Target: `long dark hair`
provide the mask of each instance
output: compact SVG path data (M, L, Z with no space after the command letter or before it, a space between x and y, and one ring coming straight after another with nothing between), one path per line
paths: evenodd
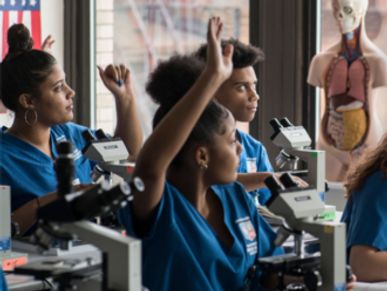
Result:
M367 177L377 171L382 171L387 179L387 134L386 134L379 145L373 150L364 156L356 166L352 168L348 176L346 186L348 193L347 192L348 197L355 191L360 189L364 183Z
M52 67L57 63L55 58L50 54L44 51L32 49L33 43L29 30L22 24L14 24L8 31L7 37L9 50L1 65L1 86L0 97L5 106L11 110L16 112L18 108L18 99L21 94L25 93L35 96L39 95L39 86L49 75L52 71Z

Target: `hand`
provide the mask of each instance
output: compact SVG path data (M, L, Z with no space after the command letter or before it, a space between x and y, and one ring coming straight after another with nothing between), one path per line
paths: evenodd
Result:
M292 179L298 184L298 187L303 188L305 188L309 186L309 184L305 181L304 180L297 176L291 175Z
M292 179L297 185L297 187L304 188L308 187L309 185L308 183L299 177L294 175L291 175L290 173L290 175ZM279 180L280 178L284 173L285 172L283 172L278 172L273 174L278 178Z
M222 53L221 40L220 35L222 30L223 24L219 17L213 17L209 19L208 25L207 40L208 44L207 49L207 64L206 69L213 73L219 74L222 79L225 80L229 78L232 72L233 68L232 58L233 52L233 46L230 44L225 47L223 54Z
M120 66L110 64L104 69L98 65L99 74L104 84L113 94L116 98L120 98L122 102L125 99L131 101L134 97L130 72L128 68L122 64L118 65Z
M41 46L41 48L43 51L50 52L53 44L55 41L51 35L48 35L44 40Z

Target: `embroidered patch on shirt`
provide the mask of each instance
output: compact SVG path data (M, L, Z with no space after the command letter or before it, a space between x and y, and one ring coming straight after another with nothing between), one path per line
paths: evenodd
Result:
M247 171L248 173L252 173L257 172L256 162L256 158L246 158L247 166Z
M239 224L238 225L240 229L246 240L252 241L255 240L256 236L256 233L253 225L249 217L244 217L246 218L239 219L235 222Z

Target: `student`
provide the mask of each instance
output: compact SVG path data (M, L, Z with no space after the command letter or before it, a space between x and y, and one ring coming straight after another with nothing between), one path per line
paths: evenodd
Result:
M369 282L378 281L387 281L387 190L387 135L385 135L378 147L368 154L365 155L362 162L349 174L346 186L348 191L348 201L343 214L342 221L347 222L347 247L349 254L349 262L353 271L360 281L365 281Z
M264 54L259 48L242 43L234 38L229 40L222 40L222 49L231 44L234 48L232 59L234 67L231 75L220 87L214 95L217 101L231 111L236 121L243 122L250 122L253 120L258 107L258 102L260 98L256 90L257 82L257 78L253 66L264 60ZM243 184L246 188L253 196L257 205L265 205L271 196L271 194L264 184L263 180L273 173L273 169L266 150L263 144L248 134L242 131L237 129L237 137L242 146L242 150L240 158L240 164L238 168L238 181ZM203 44L194 54L199 58L205 60L207 44ZM300 186L307 186L307 183L295 176L294 178Z
M133 204L120 212L121 219L129 235L143 238L143 284L151 290L238 290L243 289L250 269L254 264L258 256L267 256L281 251L272 244L275 234L264 220L259 216L250 197L239 183L235 182L241 147L235 135L235 121L231 113L222 106L212 100L217 89L232 73L232 46L227 46L222 57L219 35L223 26L219 18L210 18L208 31L209 55L206 67L189 91L179 100L171 100L168 95L161 101L156 118L154 131L146 142L138 157L134 174L144 181L146 189L143 193L134 192ZM181 82L185 82L185 76L181 75Z
M23 24L16 24L9 29L8 34L9 51L1 65L1 99L5 106L15 112L15 120L10 128L3 127L0 131L0 184L11 186L12 211L18 208L30 200L36 199L38 206L45 193L56 191L57 181L54 166L54 161L57 156L56 144L64 140L70 141L74 145L75 173L75 183L87 184L91 182L91 176L92 164L82 155L82 150L87 143L81 135L87 128L71 122L73 118L73 101L75 93L66 82L64 72L53 56L44 51L31 49L33 43L28 30ZM106 86L113 94L117 111L117 126L115 135L121 137L126 145L130 154L136 157L142 142L142 134L135 108L135 100L131 86L130 71L124 65L116 66L110 65L105 69L99 68L100 76ZM117 84L122 81L122 85Z

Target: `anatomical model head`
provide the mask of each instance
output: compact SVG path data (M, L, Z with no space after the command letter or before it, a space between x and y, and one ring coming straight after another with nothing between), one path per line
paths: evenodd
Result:
M352 32L358 28L366 13L368 5L368 0L332 0L332 5L334 17L335 17L338 23L341 33L344 34Z

